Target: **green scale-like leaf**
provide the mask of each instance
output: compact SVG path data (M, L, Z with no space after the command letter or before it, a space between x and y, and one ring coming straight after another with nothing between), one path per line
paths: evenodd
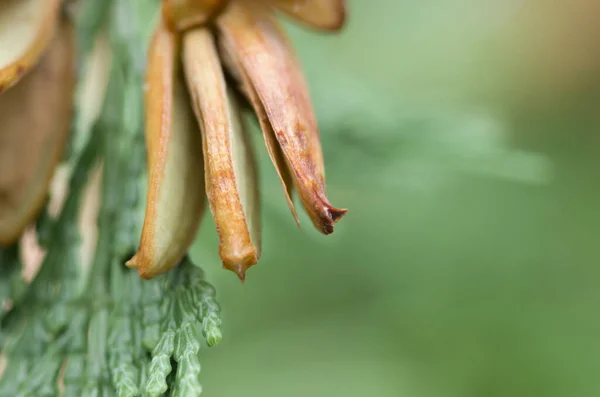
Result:
M67 397L92 396L160 396L166 393L172 396L197 396L201 393L199 353L201 336L205 337L210 347L221 339L219 306L215 300L214 288L205 281L202 271L185 259L176 270L149 281L140 279L137 273L126 268L123 263L137 248L144 216L147 179L143 130L143 103L144 49L158 5L156 0L110 0L101 6L93 0L83 0L83 19L78 21L78 41L84 56L91 49L94 36L106 20L114 53L108 87L100 117L82 138L71 142L69 159L72 169L68 196L60 216L55 219L44 211L36 223L40 242L47 251L41 269L29 287L20 278L21 267L16 246L0 251L3 277L0 281L0 299L13 301L14 309L0 311L1 342L8 359L8 366L0 383L0 396L58 396L58 380L62 373L63 395ZM103 163L101 205L97 221L98 241L90 272L84 274L79 258L81 240L77 223L83 191L86 187L89 173L98 162ZM99 8L98 16L90 11Z
M152 353L152 361L148 370L148 380L145 387L145 392L150 396L158 396L167 391L168 386L167 377L171 373L174 360L177 368L172 393L177 396L199 396L202 390L198 378L201 369L198 357L201 333L205 335L208 345L213 346L221 340L220 320L219 316L220 310L219 306L214 299L214 288L203 280L203 273L186 258L172 273L159 277L167 277L172 283L167 296L167 308L164 313L165 317L161 327L161 336Z

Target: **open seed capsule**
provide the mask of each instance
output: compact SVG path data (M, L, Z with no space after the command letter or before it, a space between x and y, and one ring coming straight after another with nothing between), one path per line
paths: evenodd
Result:
M74 32L66 20L61 25L46 52L36 67L15 85L0 95L0 209L0 244L10 244L17 240L27 225L34 220L45 200L55 167L60 160L65 148L70 129L73 106L73 92L75 84L75 49Z
M201 136L189 103L190 99L179 67L177 37L162 24L156 30L149 52L147 76L148 91L146 93L146 138L149 173L149 183L146 212L140 245L136 254L126 265L138 269L141 277L151 278L167 271L176 265L186 253L194 238L205 207L206 200L203 173L203 162Z
M38 61L54 36L59 19L59 12L62 0L4 0L0 8L0 93L18 82Z
M236 98L227 87L211 31L201 28L185 32L183 39L183 62L197 120L201 127L205 162L206 188L210 206L220 239L219 253L224 267L237 273L240 279L244 280L246 270L258 261L260 254L260 222L259 199L256 164L249 137L239 113Z
M263 7L239 2L235 2L230 4L218 21L218 25L221 36L221 47L229 66L233 68L232 74L241 78L244 90L249 96L258 115L266 114L302 202L315 227L324 234L333 233L333 226L347 211L333 207L327 199L325 191L324 166L319 134L314 114L305 82L291 45L272 13ZM276 166L281 172L283 168L274 154L271 129L265 128L263 119L263 132ZM282 181L286 184L283 176Z

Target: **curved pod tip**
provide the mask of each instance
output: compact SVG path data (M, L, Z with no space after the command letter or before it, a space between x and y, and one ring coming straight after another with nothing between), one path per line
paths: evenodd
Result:
M307 86L290 42L270 10L234 1L225 11L218 21L218 27L221 34L220 46L230 68L234 69L232 74L239 77L259 119L271 157L280 176L289 204L289 192L283 171L288 168L303 205L316 229L325 234L332 234L334 225L347 211L333 207L326 198L324 165L319 133ZM278 150L282 153L283 161L277 158Z
M188 86L193 102L194 111L202 133L202 139L204 152L207 196L220 240L219 253L225 268L235 272L243 282L246 270L258 262L260 255L261 232L257 168L256 161L251 145L251 140L243 123L235 96L227 87L212 34L208 29L195 29L185 33L183 40L183 60Z
M61 0L4 0L0 9L0 93L15 84L37 64L41 57L52 41L59 22L59 15Z

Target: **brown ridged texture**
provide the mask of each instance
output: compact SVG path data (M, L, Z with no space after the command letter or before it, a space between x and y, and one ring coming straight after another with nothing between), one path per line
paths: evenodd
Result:
M296 189L307 212L316 228L324 234L333 233L333 225L346 213L345 209L334 208L327 199L325 192L324 167L319 135L306 84L295 55L287 38L275 19L273 13L264 7L250 3L232 2L218 20L218 27L221 34L221 47L230 63L239 68L233 72L241 77L246 86L245 93L255 92L259 102L254 100L254 106L259 118L264 109L292 175ZM265 131L265 137L269 140L269 131Z
M15 84L38 62L54 36L58 23L61 0L3 0L0 9L0 93Z
M217 15L223 8L227 4L227 0L163 0L162 5L162 12L169 29L180 32L194 27L198 27L205 24Z
M15 242L28 224L34 220L45 201L54 169L61 159L69 135L73 106L73 94L75 83L75 43L73 28L65 21L57 31L48 49L37 66L16 85L0 95L0 244L5 245Z
M209 202L220 240L219 253L225 268L235 272L243 282L247 268L257 263L260 256L260 213L256 162L247 133L240 116L235 96L227 88L220 61L211 32L201 28L185 32L183 40L183 63L196 117L201 129L204 152L206 188Z
M178 44L175 35L169 32L163 24L156 29L149 51L147 75L146 110L146 139L148 155L149 181L146 212L140 245L136 254L126 265L130 267L137 268L142 278L151 278L167 271L176 265L186 253L194 238L205 207L206 200L204 191L203 162L201 138L192 110L189 105L190 99L185 87L185 83L178 67Z
M259 0L266 3L270 3L279 10L300 21L311 27L323 30L338 31L343 27L346 15L345 4L345 0Z
M275 168L283 188L286 200L296 224L300 229L300 224L293 200L293 195L294 187L292 175L272 128L265 110L256 92L248 80L234 60L230 59L226 50L221 47L221 61L228 70L230 75L236 80L239 89L251 103L261 128L269 156Z

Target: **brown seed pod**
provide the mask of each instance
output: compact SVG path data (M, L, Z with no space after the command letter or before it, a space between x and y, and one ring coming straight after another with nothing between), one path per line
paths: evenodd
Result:
M179 69L177 37L162 24L156 30L149 50L147 76L146 109L146 136L149 176L149 186L147 196L147 205L140 245L136 254L126 265L138 269L141 277L149 279L167 271L176 265L186 253L193 241L204 210L206 201L203 173L203 162L201 136L193 114L183 78Z
M0 12L0 93L16 83L37 63L49 44L55 33L59 19L61 0L3 0Z
M50 46L38 65L17 84L0 95L0 244L6 245L15 242L28 224L36 217L45 200L53 172L63 153L69 133L73 107L73 94L75 83L75 49L74 32L68 22L64 21L51 41Z
M218 21L218 27L221 34L221 48L233 69L232 75L241 76L245 91L249 96L260 119L262 114L266 115L288 166L302 202L315 227L324 234L333 233L333 225L346 213L346 209L338 209L332 206L327 199L325 192L324 166L319 133L305 81L289 41L271 12L266 8L248 3L235 2L230 4ZM267 145L273 153L272 130L263 128ZM274 162L280 173L283 168L276 158ZM288 191L283 175L284 188Z
M251 146L251 142L239 113L236 98L231 91L227 89L225 79L212 35L209 30L201 28L185 32L183 39L183 60L187 82L197 120L201 128L205 161L206 189L210 206L220 239L219 253L224 267L235 272L244 281L246 269L258 262L260 254L260 218L258 185L255 159Z
M205 24L215 17L224 7L227 3L227 0L163 0L162 5L162 10L164 19L171 30L179 32L195 27L199 27Z

